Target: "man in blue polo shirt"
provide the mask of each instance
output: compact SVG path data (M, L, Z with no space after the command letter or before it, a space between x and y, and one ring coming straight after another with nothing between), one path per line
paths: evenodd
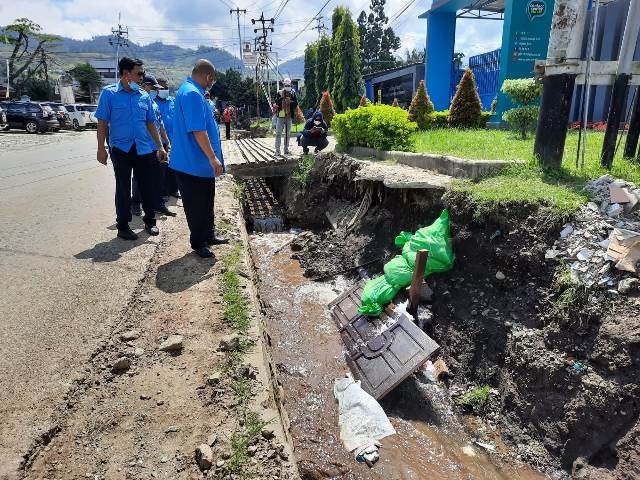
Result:
M172 149L169 166L175 173L182 198L187 221L190 231L190 247L200 256L205 258L214 256L207 246L227 243L228 240L216 238L214 231L215 178L225 172L218 126L212 114L204 95L215 84L216 76L214 67L208 60L199 60L194 67L191 74L177 92L174 105Z
M168 81L163 78L157 78L157 82L161 87L158 91L155 101L160 110L166 131L170 141L172 141L173 131L174 99L169 93ZM161 166L164 180L165 200L170 196L180 198L178 191L177 182L174 173L168 169L168 164L164 162Z
M97 161L106 166L109 154L104 143L109 132L109 147L116 180L116 192L115 197L118 237L133 241L139 237L128 227L132 217L130 206L132 170L138 179L143 202L145 230L151 235L158 235L155 219L152 177L152 161L166 161L167 154L163 147L155 125L156 117L154 113L151 98L141 90L140 85L144 76L143 64L142 60L123 57L118 64L120 79L118 83L104 87L100 96L96 116L98 120L97 133L98 146ZM158 148L154 158L152 147L147 140L149 134Z

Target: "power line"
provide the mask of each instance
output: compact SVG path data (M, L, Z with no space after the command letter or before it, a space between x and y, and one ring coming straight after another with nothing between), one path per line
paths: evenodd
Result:
M119 12L118 17L118 25L117 29L112 27L112 33L113 37L109 39L109 45L116 45L116 69L115 67L116 74L115 81L118 82L118 71L119 57L120 47L124 46L128 47L128 28L121 25L121 15Z
M308 22L303 29L298 32L294 37L285 43L286 44L290 43L297 39L302 33L304 33L314 20L319 16L320 16L325 7L329 4L331 0L327 0L317 13Z

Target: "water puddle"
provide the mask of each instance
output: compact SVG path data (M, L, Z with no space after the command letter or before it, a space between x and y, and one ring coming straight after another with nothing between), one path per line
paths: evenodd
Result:
M339 438L337 405L333 397L333 381L348 372L341 340L326 306L352 284L342 276L328 283L315 283L303 276L303 270L296 260L292 260L289 246L279 249L293 238L293 234L272 234L251 235L250 242L259 280L259 292L267 308L266 326L272 342L272 353L284 393L284 404L289 416L296 457L303 479L338 478L347 479L408 480L542 480L549 477L527 468L499 465L486 455L481 447L474 445L451 409L447 392L437 385L420 382L420 375L412 376L381 402L398 433L383 440L380 461L371 469L356 462L351 454L344 449Z

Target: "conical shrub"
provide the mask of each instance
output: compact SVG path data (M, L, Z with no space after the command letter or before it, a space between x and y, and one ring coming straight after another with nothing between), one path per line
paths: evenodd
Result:
M319 106L319 111L323 114L325 122L330 125L333 118L336 114L331 96L329 91L325 91L322 95Z
M362 95L360 99L359 106L360 107L365 107L368 105L369 101L366 95Z
M399 107L399 103L397 98L395 96L394 99L392 103L392 106L395 107Z
M434 106L428 95L424 82L424 80L420 80L418 88L409 108L409 120L415 122L420 130L428 129L431 122L431 115L434 111Z
M480 124L482 116L482 105L478 94L474 75L471 69L467 68L457 87L456 93L451 104L448 118L450 126L457 128L477 128Z

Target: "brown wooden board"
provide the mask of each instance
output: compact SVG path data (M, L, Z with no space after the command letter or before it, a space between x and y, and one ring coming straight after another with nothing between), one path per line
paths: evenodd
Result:
M390 392L439 350L439 345L421 330L406 313L397 314L391 305L377 320L358 313L363 285L362 281L329 304L331 314L340 332L342 340L347 350L347 362L355 377L362 381L362 388L375 398L380 399Z

